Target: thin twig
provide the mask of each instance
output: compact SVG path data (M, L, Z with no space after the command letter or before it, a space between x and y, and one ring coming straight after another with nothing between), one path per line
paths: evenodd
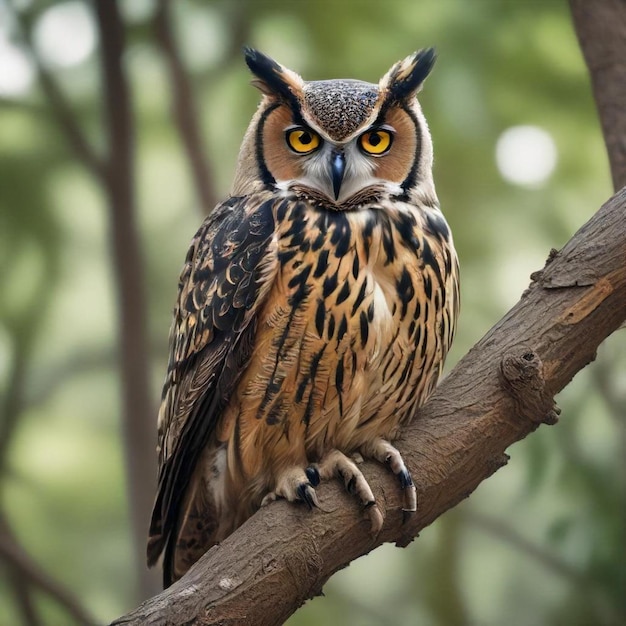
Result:
M199 122L192 89L173 31L169 0L159 0L154 22L156 39L167 64L174 117L185 151L195 189L205 215L209 214L217 202L213 172L206 155L202 139L202 130Z
M103 180L105 172L103 160L88 140L83 130L77 121L76 116L67 98L51 72L46 68L33 43L30 21L26 19L21 12L13 8L12 14L20 28L23 39L34 62L42 89L48 101L50 108L70 147L74 152L78 160L99 180ZM7 8L12 8L10 2Z
M35 603L32 596L32 590L27 580L22 577L19 571L9 567L10 570L8 575L10 587L11 586L17 607L21 615L23 626L42 626L42 622L35 607Z
M69 591L43 571L19 544L4 514L0 511L0 558L4 561L25 581L30 585L44 592L63 608L77 623L85 626L96 625L95 621L78 602Z
M602 615L606 624L623 624L624 616L619 615L604 591L592 577L580 571L553 553L531 541L503 522L487 515L473 511L466 511L465 520L476 528L494 538L498 539L512 547L528 557L540 563L543 568L566 580L586 596L593 605L596 613Z

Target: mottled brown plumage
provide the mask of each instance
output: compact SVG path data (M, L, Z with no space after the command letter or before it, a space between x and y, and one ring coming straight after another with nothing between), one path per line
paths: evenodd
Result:
M415 488L399 453L390 443L435 387L453 337L459 304L458 267L449 227L439 209L431 174L432 148L427 126L414 95L435 61L431 51L420 52L396 64L378 85L352 81L307 82L262 54L249 50L246 59L264 96L243 143L232 196L209 216L194 238L182 273L171 335L170 358L159 417L159 485L150 531L147 560L153 565L162 553L165 586L180 577L209 547L225 538L261 506L278 497L318 504L315 488L320 480L340 476L367 511L374 533L383 523L371 490L351 456L360 454L389 464L405 493L405 510L415 510Z

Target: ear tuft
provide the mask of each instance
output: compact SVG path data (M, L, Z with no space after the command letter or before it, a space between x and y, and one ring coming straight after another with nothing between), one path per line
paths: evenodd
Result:
M436 58L436 53L434 48L427 48L416 52L395 64L380 81L380 88L388 93L388 98L395 101L403 101L414 96L419 92L424 81L431 71L434 65Z
M256 77L251 83L266 95L280 98L289 101L297 100L303 86L303 80L299 75L278 63L273 59L257 50L245 46L244 51L245 61L251 71Z

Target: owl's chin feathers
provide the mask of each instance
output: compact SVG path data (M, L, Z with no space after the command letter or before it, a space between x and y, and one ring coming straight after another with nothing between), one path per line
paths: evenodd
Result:
M380 200L391 193L386 184L377 184L363 188L345 198L341 196L339 200L335 200L320 190L301 184L295 183L282 190L289 194L293 194L300 199L311 203L321 208L337 211L354 210L364 205L369 205L380 202Z

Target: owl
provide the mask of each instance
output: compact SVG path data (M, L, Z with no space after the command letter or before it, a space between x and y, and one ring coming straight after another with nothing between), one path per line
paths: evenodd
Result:
M243 140L230 197L214 209L193 238L180 279L170 338L170 355L158 421L158 488L148 537L148 565L153 565L162 557L164 586L180 578L208 548L224 539L261 507L280 497L317 508L319 482L338 477L361 504L374 534L384 522L371 489L357 464L364 457L386 464L397 477L405 511L416 510L416 492L408 468L392 443L435 387L454 335L459 306L458 262L449 228L440 210L432 175L433 152L430 133L416 96L435 61L433 49L421 50L393 65L377 85L355 80L304 81L300 76L257 50L245 49L245 59L263 96Z

